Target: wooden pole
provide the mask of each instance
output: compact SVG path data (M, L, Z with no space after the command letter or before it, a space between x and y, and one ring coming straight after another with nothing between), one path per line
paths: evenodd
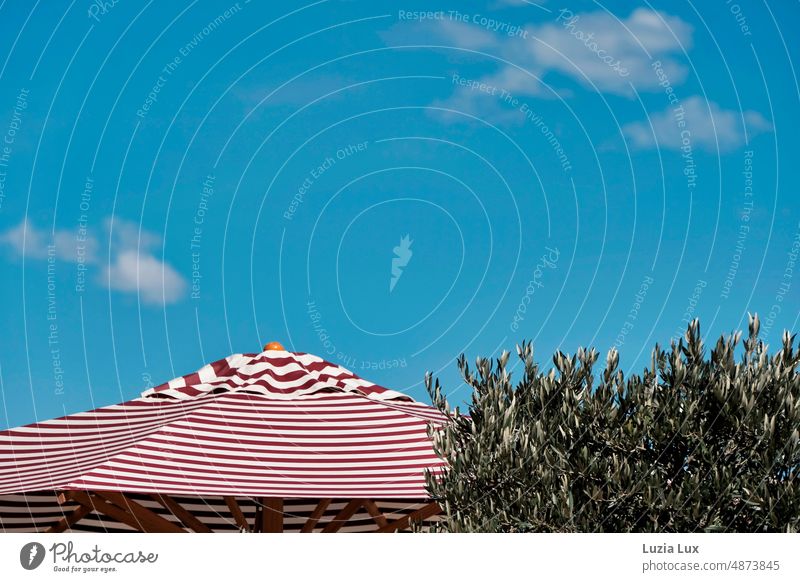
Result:
M229 496L225 496L224 499L229 508L234 519L239 528L249 532L251 530L247 521L235 497Z
M364 499L353 499L322 529L322 533L333 533L339 530L358 510L363 505Z
M381 510L378 507L376 503L372 500L365 500L364 505L367 510L371 516L378 526L378 529L388 526L388 521Z
M322 498L319 502L306 522L300 530L301 533L311 533L319 520L323 515L328 506L331 502L331 498Z

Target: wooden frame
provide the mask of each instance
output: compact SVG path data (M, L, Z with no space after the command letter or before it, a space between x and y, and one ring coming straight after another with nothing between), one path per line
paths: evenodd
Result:
M78 507L50 527L45 532L63 532L94 511L142 532L179 533L188 532L209 533L213 530L169 495L153 493L149 496L171 514L179 523L174 522L134 501L121 492L109 491L65 491L57 495L59 503L63 505L69 502L77 503ZM336 533L349 522L362 508L366 510L376 525L375 533L386 533L406 529L442 512L438 503L430 502L418 509L396 520L390 521L373 499L358 498L349 500L337 514L320 528L323 533ZM224 500L235 523L242 531L264 533L279 533L284 531L284 502L283 498L261 497L255 499L256 508L251 527L235 496L224 496ZM332 502L331 498L321 498L300 530L301 533L314 532Z

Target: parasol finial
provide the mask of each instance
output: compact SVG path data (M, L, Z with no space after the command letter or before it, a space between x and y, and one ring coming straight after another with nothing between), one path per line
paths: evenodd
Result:
M286 351L282 344L278 342L273 341L265 345L263 349L265 351Z

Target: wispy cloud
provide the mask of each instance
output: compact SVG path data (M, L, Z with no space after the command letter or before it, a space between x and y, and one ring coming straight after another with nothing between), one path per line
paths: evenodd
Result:
M651 63L660 59L664 71L673 84L683 83L688 71L681 58L683 50L688 51L692 45L692 27L678 17L645 8L637 8L626 18L621 19L606 12L575 14L567 10L560 10L555 22L539 27L535 33L539 41L532 43L535 62L545 70L556 71L569 76L588 87L596 88L601 91L633 97L635 91L648 91L659 90L659 80L652 70Z
M664 80L672 86L681 86L687 79L686 55L693 45L693 27L679 17L647 8L636 8L626 17L618 17L606 11L575 13L567 9L551 10L548 22L532 24L493 21L491 26L476 18L401 22L385 33L383 38L390 44L436 44L470 51L468 57L454 49L448 55L456 64L476 62L475 52L485 53L490 72L483 72L463 83L453 78L453 89L447 97L433 102L435 107L469 114L465 116L446 111L432 113L446 123L468 122L471 115L492 123L509 125L524 122L518 107L509 104L512 100L502 98L508 94L520 100L571 96L567 78L590 90L633 99L637 92L662 92ZM727 110L694 95L683 100L685 119L695 147L708 150L729 151L743 145L746 135L751 136L770 130L771 126L759 112ZM677 150L681 144L681 138L672 109L652 115L648 121L630 123L622 129L634 147L641 149L659 146ZM467 67L459 67L458 76L462 80L469 76ZM509 0L506 5L522 3ZM511 35L501 32L518 31ZM658 75L653 63L658 63Z
M688 73L681 54L692 47L692 27L681 18L645 8L637 8L627 17L619 18L605 11L574 13L568 10L552 11L550 21L542 24L506 23L494 24L498 31L478 23L449 20L414 22L401 22L384 34L384 39L391 44L439 44L487 53L493 72L477 76L477 80L506 91L519 98L568 95L570 90L562 77L567 77L590 89L633 98L636 91L660 91L659 82L651 67L653 61L660 60L662 69L672 84L681 84ZM497 98L467 87L457 86L449 98L436 104L457 108L473 114L482 114L488 101ZM523 30L510 36L502 31ZM458 62L458 53L454 51L452 57ZM489 120L495 120L490 111Z
M715 103L698 96L693 96L684 100L680 109L670 108L650 116L649 121L636 122L625 125L622 129L624 134L635 148L644 149L659 147L678 150L682 145L683 137L689 140L692 147L713 151L727 152L740 147L745 143L745 128L749 137L771 130L771 125L760 113L753 111L740 112L733 110L725 110ZM678 127L678 116L682 116L685 124L684 128ZM688 133L682 136L681 132L685 129Z
M94 238L79 236L79 232L65 229L46 230L35 227L25 218L17 225L0 234L0 243L10 248L17 256L35 259L46 259L49 255L61 260L72 262L77 262L81 254L86 262L93 262L96 258L97 242Z
M249 108L255 107L264 100L262 107L276 107L287 106L295 108L303 106L320 97L333 93L324 100L344 99L353 89L346 91L336 91L354 83L353 81L337 75L329 75L311 74L301 76L282 87L284 81L272 84L255 84L238 86L233 89L233 96Z
M156 252L161 245L161 237L156 233L140 228L138 224L117 218L106 220L104 242L110 254L104 263L99 258L100 241L97 236L82 233L77 230L57 229L53 231L37 227L25 218L18 225L0 233L0 245L7 247L16 256L39 260L44 260L52 256L59 260L74 262L80 261L99 267L97 281L108 288L127 293L138 293L144 303L156 305L174 303L184 297L187 286L186 279L169 264L156 257Z

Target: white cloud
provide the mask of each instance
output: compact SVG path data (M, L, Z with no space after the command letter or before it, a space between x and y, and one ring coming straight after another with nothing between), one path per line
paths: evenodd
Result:
M146 303L162 305L176 302L184 296L187 284L184 278L170 265L157 258L154 253L161 245L161 238L158 234L142 229L137 223L115 218L105 221L110 241L111 261L104 266L100 279L109 288L123 292L138 293L141 299Z
M118 291L138 294L145 303L160 305L176 302L184 296L187 286L186 279L170 265L155 257L161 243L161 237L156 233L141 229L138 224L120 219L107 219L106 224L106 243L109 252L97 280L105 286ZM52 256L59 260L75 262L82 256L85 263L98 265L99 242L96 237L89 235L78 238L78 231L59 229L52 231L35 227L26 218L20 224L0 234L0 244L11 249L15 255L37 260L45 260Z
M46 230L35 227L26 218L17 225L0 234L0 243L12 249L16 255L34 259L45 259L52 255L57 259L76 263L81 255L86 262L92 262L96 259L97 242L92 236L83 236L79 238L77 229L73 231L65 229Z
M639 7L624 19L602 11L574 14L567 10L553 11L549 23L525 25L521 22L493 22L498 32L469 18L469 23L449 20L399 23L383 36L391 44L438 44L483 52L496 58L486 60L494 69L491 73L478 76L477 80L510 92L517 98L563 96L570 93L554 73L568 77L591 89L633 98L636 91L661 91L658 78L651 65L657 60L672 85L680 85L688 75L681 54L692 46L692 27L678 17ZM457 86L448 99L436 104L465 110L472 113L482 112L493 97L466 87ZM447 56L456 62L463 61L464 55L452 50ZM508 114L494 117L491 113L484 118L490 121L508 121ZM510 36L503 33L511 30L522 30ZM475 61L475 55L468 55L470 64Z
M745 144L745 125L750 139L755 135L771 129L771 125L760 113L753 111L741 112L723 109L717 104L706 100L699 96L693 96L684 100L681 104L686 126L692 147L713 151L728 152ZM650 116L649 122L636 122L625 125L622 129L624 134L635 148L642 149L661 147L669 149L680 149L682 144L681 129L678 127L675 108L671 107Z
M692 27L677 17L639 7L626 18L620 19L605 12L577 14L562 10L559 14L556 22L541 26L533 32L540 41L531 43L536 63L546 70L556 71L572 77L588 87L595 87L603 92L632 96L634 92L659 90L658 79L651 66L653 61L659 60L672 85L682 83L686 77L687 69L675 56L692 46Z
M134 293L138 292L144 302L154 304L161 304L174 303L183 297L186 287L186 281L174 268L145 252L139 252L132 249L122 251L116 254L112 262L104 267L103 280L110 288L120 291Z
M446 20L399 23L383 36L387 42L397 44L436 44L486 53L491 72L475 76L473 87L453 83L453 90L447 98L434 101L433 106L468 113L491 123L505 124L522 123L522 113L501 100L503 89L524 104L528 98L566 97L571 95L557 75L568 77L591 90L632 98L639 92L662 93L664 80L674 87L683 84L688 74L685 58L693 43L693 27L679 17L646 8L637 8L626 17L619 18L605 11L574 13L566 9L554 10L548 23L527 25L495 20L492 26L480 25L481 20L468 17L469 22ZM771 126L760 113L753 111L740 112L724 110L714 103L695 96L682 100L694 147L712 150L729 151L744 144L745 124L749 136L770 130ZM627 124L623 130L634 146L640 148L656 147L680 148L681 139L672 110L651 115L650 121ZM446 54L455 63L474 63L476 55L453 50ZM453 113L433 111L444 122L467 122L469 117ZM504 35L503 31L513 30L523 26L524 34ZM468 68L459 66L458 76L463 79L469 76Z

